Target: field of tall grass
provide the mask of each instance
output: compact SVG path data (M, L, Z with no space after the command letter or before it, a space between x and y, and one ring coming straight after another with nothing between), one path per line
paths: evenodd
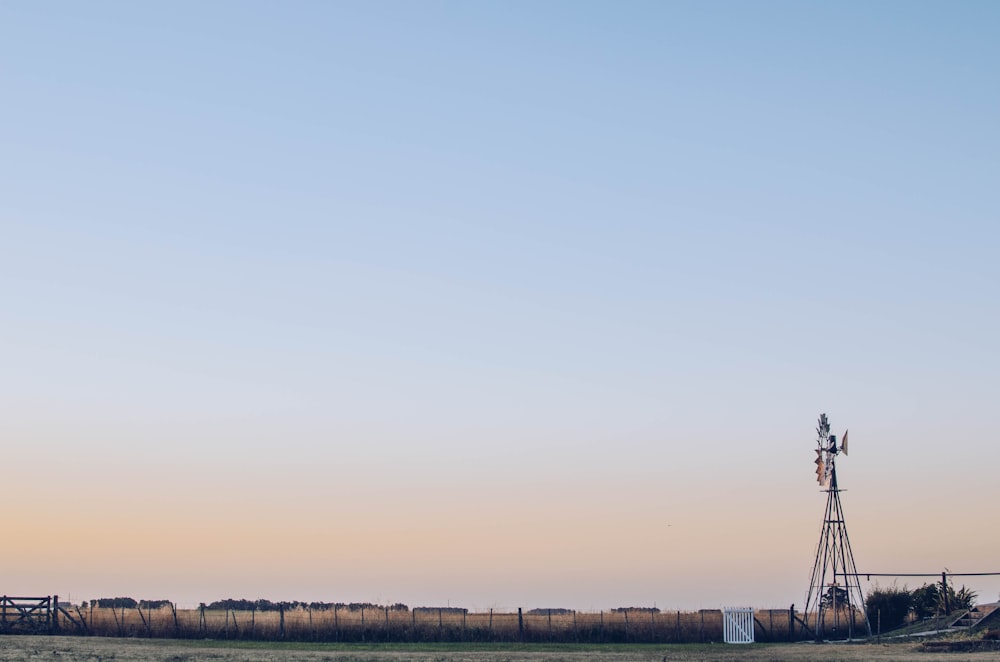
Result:
M202 639L309 641L375 643L402 642L645 643L686 643L722 641L722 611L664 612L657 610L619 610L595 612L533 610L529 612L469 612L459 609L330 606L322 609L302 606L272 610L246 609L178 609L170 605L157 608L139 607L89 607L70 611L79 633L97 636ZM790 641L810 638L797 621L792 623L789 610L757 610L754 635L758 641ZM858 616L853 630L860 635L864 631L863 617ZM66 620L62 629L71 630L75 626Z

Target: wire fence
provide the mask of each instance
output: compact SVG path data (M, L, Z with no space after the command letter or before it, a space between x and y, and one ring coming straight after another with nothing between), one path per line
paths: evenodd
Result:
M724 630L723 611L713 610L665 612L654 608L587 612L552 610L470 612L459 608L408 608L401 606L331 606L319 608L300 606L271 609L208 608L182 609L168 602L164 606L76 607L62 605L52 627L57 632L106 637L126 637L388 643L396 642L651 643L723 642ZM753 628L756 641L795 641L813 638L814 615L803 615L792 608L756 610L753 615ZM855 611L853 627L857 633L864 630L864 615Z

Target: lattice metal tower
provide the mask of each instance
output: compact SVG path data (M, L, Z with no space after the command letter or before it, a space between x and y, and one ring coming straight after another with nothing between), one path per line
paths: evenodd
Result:
M836 470L836 458L841 453L847 455L847 432L839 446L835 435L830 435L830 426L825 413L821 414L817 428L816 473L818 483L826 488L827 502L806 603L806 619L811 612L817 616L813 625L816 638L854 638L859 625L856 621L863 620L866 635L871 637L871 629L865 609L865 604L845 522Z

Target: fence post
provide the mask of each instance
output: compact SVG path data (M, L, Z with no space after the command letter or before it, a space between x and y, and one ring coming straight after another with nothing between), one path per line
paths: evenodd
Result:
M123 636L122 623L119 621L116 609L112 601L111 611L115 621L117 628L118 632L118 636Z
M84 634L90 634L89 629L89 625L87 621L84 617L78 606L74 606L74 607L83 626Z
M518 625L519 641L523 643L524 639L524 627L522 609L520 606L518 609Z
M141 607L141 602L137 604L136 608L144 627L147 631L147 635L149 631L148 623L146 617L142 614ZM123 621L124 619L124 607L123 609Z
M489 637L491 641L493 638L493 609L491 607L489 617Z
M794 631L795 615L794 602L789 609L789 629L788 633L789 641L794 640Z
M52 627L54 631L58 632L59 628L58 615L58 595L54 595L52 599L53 602L50 604L52 623Z
M281 603L279 603L279 635L281 639L285 639L285 622L284 605Z
M361 606L361 638L362 642L366 642L365 619L365 612L364 603Z
M950 612L947 580L947 576L946 572L942 572L942 592L944 599L944 609L945 615L948 615Z

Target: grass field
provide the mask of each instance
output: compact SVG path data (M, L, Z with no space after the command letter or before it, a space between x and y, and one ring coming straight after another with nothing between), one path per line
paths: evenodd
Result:
M761 644L738 646L719 644L673 645L495 645L451 644L371 645L196 641L86 637L24 636L1 636L0 641L0 661L27 660L77 660L99 662L193 662L202 660L256 662L294 661L365 662L377 660L431 662L557 662L586 662L602 660L652 662L674 662L700 660L727 662L857 661L902 662L945 660L950 662L997 660L997 651L966 653L923 651L919 643L873 644Z

